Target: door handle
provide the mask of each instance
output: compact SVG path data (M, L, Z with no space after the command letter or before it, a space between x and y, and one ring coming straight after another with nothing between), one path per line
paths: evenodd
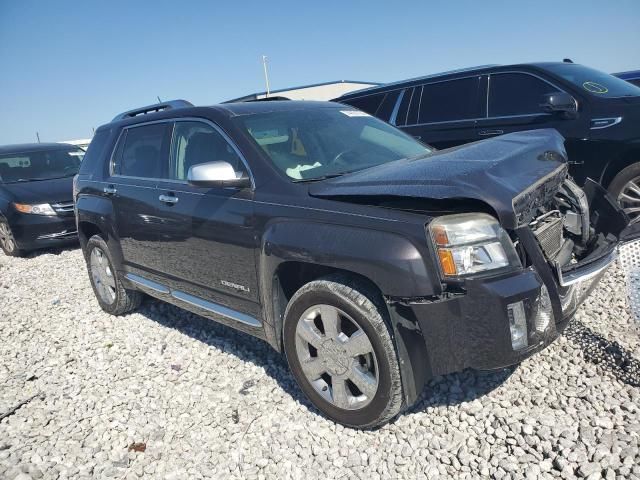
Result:
M499 135L504 133L503 130L495 129L491 130L480 130L477 135L484 136Z
M109 186L103 188L103 192L108 195L113 195L117 193L117 189L113 185L109 185Z
M172 204L176 204L179 200L178 197L171 195L159 195L159 200L164 203Z

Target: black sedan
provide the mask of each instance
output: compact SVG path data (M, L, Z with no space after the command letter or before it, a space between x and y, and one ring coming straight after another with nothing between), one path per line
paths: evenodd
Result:
M79 169L84 151L74 146L52 143L11 145L0 147L0 246L7 256L20 256L31 250L61 245L77 241L77 236L73 204L72 179Z

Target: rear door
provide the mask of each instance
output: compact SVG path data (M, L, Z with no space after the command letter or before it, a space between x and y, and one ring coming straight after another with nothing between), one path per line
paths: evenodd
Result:
M164 227L162 218L159 217L157 183L165 176L168 168L169 148L171 137L171 122L158 122L128 127L122 131L111 165L111 174L104 187L104 193L111 197L116 221L116 230L119 237L124 261L130 271L147 272L157 272L163 269L162 257L159 250L160 244L158 235Z
M477 140L517 131L541 128L557 128L562 134L565 127L571 125L571 120L566 120L556 115L543 112L540 106L542 95L561 91L561 89L550 82L538 76L523 72L500 72L493 73L488 77L487 96L487 118L479 121L476 130L476 136Z
M192 165L214 161L225 161L232 165L238 176L249 176L249 171L238 150L217 126L205 120L190 119L176 121L173 134L169 176L160 184L155 199L163 229L158 241L166 272L177 282L173 287L190 295L234 309L259 318L257 274L255 260L257 241L253 227L252 189L196 187L187 183L187 173Z
M437 148L442 149L470 142L475 140L475 128L477 119L483 116L481 97L481 76L471 76L463 78L432 82L412 87L404 90L402 98L392 123L399 127L411 135Z

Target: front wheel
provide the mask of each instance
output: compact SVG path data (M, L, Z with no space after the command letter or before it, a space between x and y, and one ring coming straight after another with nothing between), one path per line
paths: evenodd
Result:
M6 256L20 257L24 255L24 251L18 248L18 247L12 232L7 222L3 220L0 220L0 247Z
M94 235L88 240L86 248L86 257L87 267L91 283L96 297L101 308L106 312L115 315L120 315L131 311L137 308L140 304L142 300L142 293L135 290L125 289L114 268L112 259L106 242L98 235Z
M625 168L617 174L607 189L613 197L617 199L620 205L629 216L632 224L640 222L640 163L635 163Z
M357 428L372 428L385 423L400 413L403 405L403 396L398 361L393 342L385 318L386 313L381 301L376 301L377 296L364 285L352 287L353 282L338 276L331 276L306 284L294 294L286 310L283 336L285 353L291 370L298 384L315 406L334 421Z

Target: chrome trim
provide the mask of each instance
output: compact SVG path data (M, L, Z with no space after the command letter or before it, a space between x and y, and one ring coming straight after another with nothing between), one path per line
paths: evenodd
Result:
M66 231L49 234L45 234L41 235L36 238L37 240L48 239L55 239L69 237L77 235L77 230L74 230L70 231L64 230Z
M124 277L136 284L162 294L169 294L170 292L169 288L159 283L152 281L140 276L131 273L127 273Z
M586 281L598 275L608 268L617 258L617 249L615 249L604 257L592 263L567 274L563 274L562 268L558 267L557 272L560 285L564 287L572 285L576 283Z
M591 123L595 122L608 121L612 121L614 122L601 126L590 126L590 130L594 130L608 128L618 124L622 121L623 117L621 116L617 116L619 117L598 118L594 118L590 120Z
M229 319L254 327L261 327L261 322L255 318L234 310L212 302L207 301L202 299L180 291L172 291L171 295L176 299L202 309Z
M406 91L406 89L402 89L399 95L389 120L389 124L396 125L396 121L398 112L403 98Z

